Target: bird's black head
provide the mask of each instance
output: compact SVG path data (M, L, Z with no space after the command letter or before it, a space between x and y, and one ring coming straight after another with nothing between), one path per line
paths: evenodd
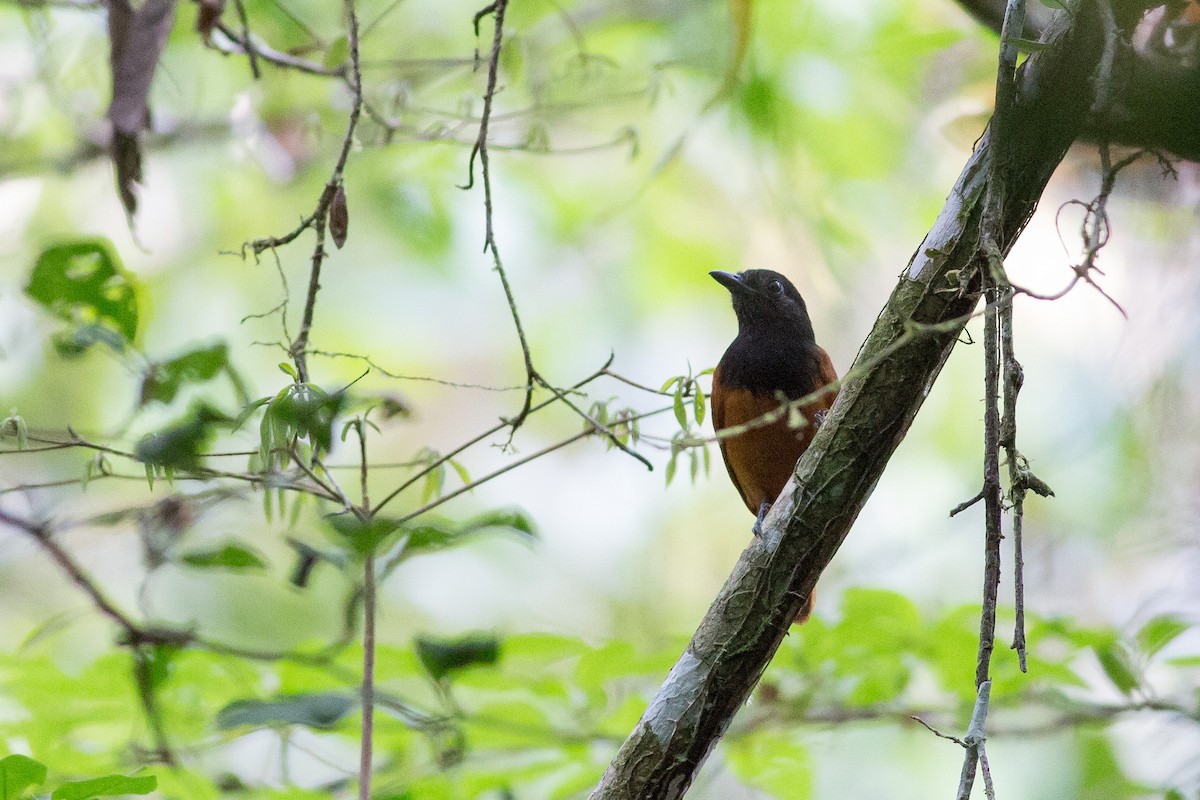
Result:
M813 341L814 335L804 300L793 284L785 276L770 270L754 269L738 273L715 271L709 274L730 291L734 310L739 323L739 334L775 334L790 338L797 337L805 341Z

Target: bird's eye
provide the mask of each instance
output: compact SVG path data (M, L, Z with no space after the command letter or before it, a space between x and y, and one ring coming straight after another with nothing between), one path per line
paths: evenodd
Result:
M782 296L784 293L784 288L781 282L777 280L772 280L767 287L769 293L774 296Z

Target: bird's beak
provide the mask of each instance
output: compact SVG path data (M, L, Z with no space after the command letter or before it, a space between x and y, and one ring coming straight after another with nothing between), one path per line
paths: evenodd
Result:
M742 279L739 275L733 273L721 271L713 271L709 273L711 277L724 286L732 293L737 293L745 291L746 287Z

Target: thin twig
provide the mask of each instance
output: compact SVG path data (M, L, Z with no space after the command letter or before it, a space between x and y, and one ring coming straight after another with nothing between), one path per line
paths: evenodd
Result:
M365 417L356 421L354 428L359 439L360 449L359 469L360 473L360 507L363 515L369 515L371 507L369 499L368 480L368 470L367 447L365 429L366 422ZM324 468L328 470L329 466Z
M325 256L324 243L329 210L342 182L345 167L351 148L362 107L362 88L359 56L358 25L354 0L345 0L349 54L351 69L348 82L354 99L340 153L330 178L326 185L314 214L313 226L316 237L311 263L310 280L300 329L290 348L302 384L308 382L306 351L311 328L322 263Z
M623 443L615 432L607 426L599 422L589 414L577 406L568 398L566 393L542 381L542 385L554 394L562 402L574 411L588 423L595 431L600 433L621 451L636 459L649 469L653 471L653 466L649 460Z
M474 182L474 159L478 155L484 192L485 214L485 227L484 252L490 251L493 257L493 268L499 275L522 352L526 377L525 394L521 410L509 423L511 430L509 441L530 413L534 388L540 377L534 367L528 341L522 325L515 298L497 244L494 230L493 203L488 144L488 132L497 85L499 65L503 41L503 24L508 0L498 0L475 14L474 25L477 36L481 19L489 14L493 16L494 32L491 53L488 63L488 74L478 135L469 158L467 183L463 188L470 189Z
M245 7L244 0L234 0L234 5L241 25L243 41L248 43L251 42L251 36L247 11ZM249 46L245 48L252 76L256 80L261 80L261 74L258 62L258 56L257 47Z
M154 740L154 757L160 763L174 767L178 765L179 761L170 745L156 691L155 666L152 659L158 657L153 648L142 645L133 648L133 674L141 706Z
M966 743L960 738L952 735L946 734L933 727L922 718L916 715L909 715L909 719L917 722L938 737L952 741L963 747L967 747Z
M496 386L474 383L460 382L426 376L410 375L393 372L381 366L370 357L354 353L330 351L311 348L307 349L307 355L329 358L346 358L361 361L373 370L389 378L399 380L430 383L455 388L465 388L496 392L505 392L523 390L524 385L512 386ZM276 343L268 343L277 346L281 346Z
M256 58L278 67L289 69L308 74L326 77L344 77L344 67L328 68L319 63L298 57L281 51L275 50L260 42L256 42L247 34L244 38L219 20L214 27L228 39L230 44L222 44L213 36L210 46L222 52L246 54L253 52Z
M958 794L959 800L968 800L979 760L979 745L983 739L990 687L990 660L994 648L996 613L1000 575L1000 545L1002 537L1002 491L999 466L1000 430L999 397L1000 356L999 339L1000 299L1007 298L1010 302L1013 294L1005 273L1000 235L1004 227L1003 213L1012 158L1012 122L1016 100L1016 40L1024 29L1025 0L1008 0L1005 12L997 67L995 111L992 121L992 157L989 163L986 190L980 223L981 275L984 299L988 301L984 319L984 411L983 496L985 520L985 557L982 604L975 675L977 700L968 735Z
M1011 649L1016 650L1020 671L1027 672L1024 594L1023 518L1026 490L1024 459L1017 449L1017 399L1023 383L1023 370L1014 353L1012 309L1010 305L1001 311L999 316L1000 356L1003 373L1003 417L999 445L1004 448L1008 469L1010 502L1011 506L1014 556L1014 598L1016 618Z

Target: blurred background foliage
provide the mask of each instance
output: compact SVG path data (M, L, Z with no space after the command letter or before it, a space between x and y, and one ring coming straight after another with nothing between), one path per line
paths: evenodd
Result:
M156 723L180 765L152 767L161 797L346 797L357 766L359 646L353 625L356 555L320 518L329 509L278 491L189 479L143 435L179 431L178 420L236 418L253 398L277 396L292 380L277 369L300 316L312 239L251 257L243 243L289 231L314 207L341 142L351 96L341 80L263 64L261 81L218 32L208 48L194 30L198 7L182 5L151 92L153 119L137 218L127 227L104 148L108 47L103 10L86 3L5 3L0 9L0 413L17 415L31 436L78 435L141 455L158 477L149 489L142 463L70 449L18 454L18 423L7 424L0 469L0 509L65 525L58 540L124 610L150 623L188 628L214 647L117 648L110 625L26 533L0 528L0 752L33 755L61 780L134 770L152 761ZM995 40L948 0L785 3L706 3L544 1L509 8L491 143L496 234L540 374L565 387L603 366L650 389L714 365L735 329L727 295L705 272L767 266L790 275L805 295L821 342L844 372L984 125L993 91ZM1115 233L1102 255L1103 284L1129 318L1085 286L1054 303L1017 300L1017 347L1025 369L1020 447L1058 496L1026 505L1030 673L1021 675L1003 641L995 658L990 763L1001 796L1031 798L1195 797L1200 785L1198 585L1200 530L1200 293L1197 171L1185 163L1171 180L1150 160L1125 172L1110 207ZM638 447L655 471L591 436L464 493L416 521L423 545L398 556L381 586L376 798L547 798L585 795L631 728L745 545L751 523L717 461L686 450L664 486L678 422L670 412L642 420ZM311 344L315 384L406 409L368 433L373 498L521 408L522 355L484 239L482 190L463 190L482 103L491 21L472 33L473 3L361 0L365 114L345 171L350 238L326 261ZM700 798L922 797L953 791L961 753L908 718L961 735L971 708L982 556L979 510L946 516L980 484L981 372L978 347L958 349L821 586L812 622L794 631L690 795ZM72 355L57 336L63 325L27 291L39 259L78 242L99 242L135 294L136 335ZM1014 281L1049 293L1068 281L1080 220L1061 204L1099 190L1096 152L1080 146L1067 158L1009 262ZM398 518L478 477L580 432L581 418L560 405L534 415L506 449L502 431L416 482L389 509ZM333 70L348 58L340 3L245 0L252 32L271 47ZM606 375L585 387L595 414L670 409L672 400ZM259 469L261 407L249 423L211 446L244 454L205 462L230 471ZM330 463L356 484L357 442L338 437L353 408L332 407ZM149 674L160 718L144 715L136 670Z

